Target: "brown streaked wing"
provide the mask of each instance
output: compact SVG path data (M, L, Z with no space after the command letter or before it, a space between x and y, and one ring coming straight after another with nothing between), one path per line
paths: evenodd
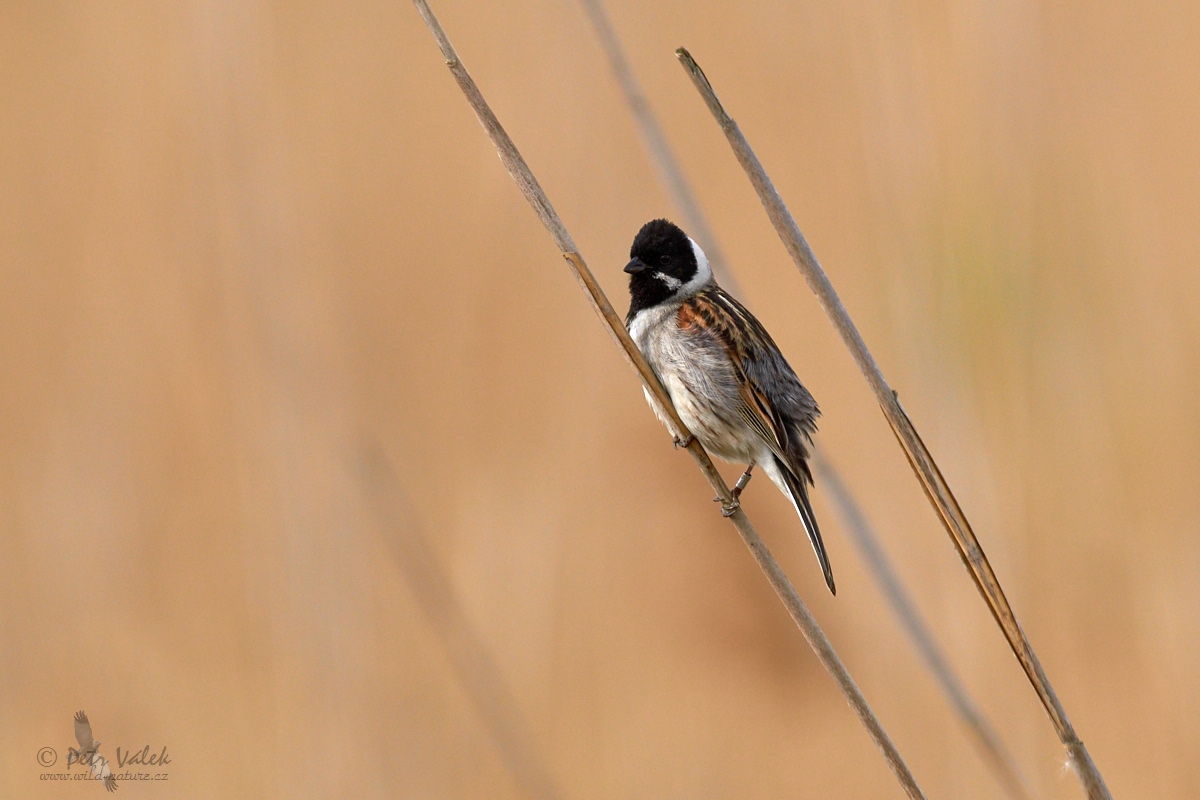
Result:
M788 429L763 389L747 375L746 364L771 355L762 351L767 348L777 349L773 341L759 322L735 300L718 287L693 296L683 303L678 313L679 324L682 329L705 330L724 347L734 368L743 401L737 410L739 415L764 441L777 455L786 460L788 449Z

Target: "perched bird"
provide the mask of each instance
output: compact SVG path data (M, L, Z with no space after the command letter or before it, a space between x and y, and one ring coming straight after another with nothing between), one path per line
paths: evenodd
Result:
M761 323L736 300L718 286L701 248L671 221L660 219L646 223L634 239L624 271L630 275L631 305L625 322L629 333L664 386L683 422L706 450L724 460L748 465L733 489L734 505L725 511L731 515L754 467L759 464L796 509L813 547L831 593L837 594L832 572L807 492L813 478L806 459L819 409Z

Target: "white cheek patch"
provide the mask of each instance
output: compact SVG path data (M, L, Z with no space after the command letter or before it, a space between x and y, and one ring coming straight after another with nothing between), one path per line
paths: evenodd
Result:
M673 291L683 285L682 281L674 277L665 274L657 271L651 274L663 282L667 287Z
M707 258L702 250L696 242L689 238L689 242L692 248L697 264L696 275L683 286L683 290L680 294L684 296L690 296L699 292L713 280L713 274Z

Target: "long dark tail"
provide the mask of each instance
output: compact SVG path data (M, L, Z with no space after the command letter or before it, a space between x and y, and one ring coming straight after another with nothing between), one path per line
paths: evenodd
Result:
M824 575L828 587L832 594L836 595L836 589L831 567L810 502L806 485L803 479L798 476L779 458L775 456L775 462L787 485L794 504L808 535Z

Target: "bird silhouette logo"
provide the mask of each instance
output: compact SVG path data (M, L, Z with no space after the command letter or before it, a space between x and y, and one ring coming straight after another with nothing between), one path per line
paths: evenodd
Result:
M72 763L84 764L90 769L95 779L104 781L105 789L109 792L114 792L117 788L116 780L112 774L107 760L99 752L100 742L94 738L89 720L85 712L81 710L74 717L74 729L75 737L79 745L79 749L69 748L68 759L68 769Z

